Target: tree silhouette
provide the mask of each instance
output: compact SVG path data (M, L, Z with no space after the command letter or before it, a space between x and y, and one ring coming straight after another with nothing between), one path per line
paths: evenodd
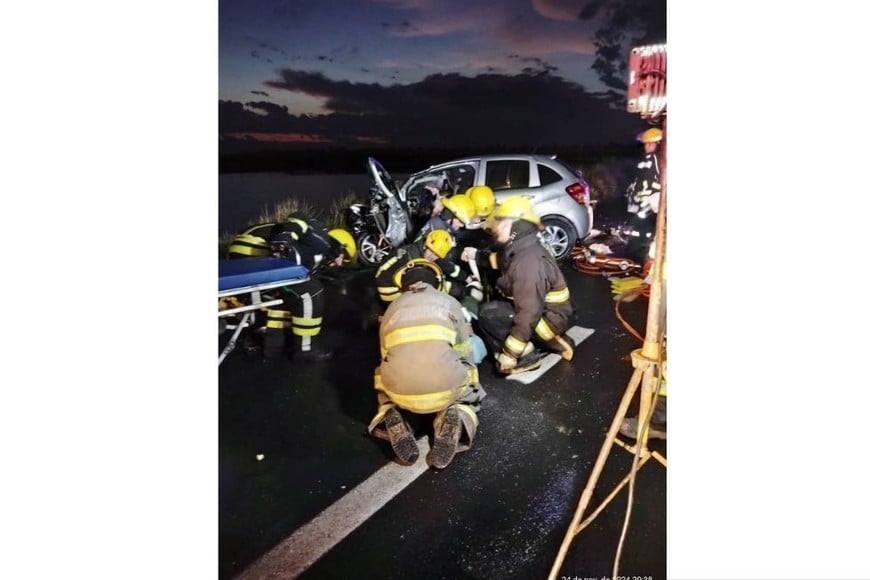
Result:
M603 21L602 26L595 33L596 58L592 66L604 84L614 89L627 90L626 82L628 59L628 55L632 47L666 42L666 0L592 0L583 6L578 16L578 20L590 20L600 16Z

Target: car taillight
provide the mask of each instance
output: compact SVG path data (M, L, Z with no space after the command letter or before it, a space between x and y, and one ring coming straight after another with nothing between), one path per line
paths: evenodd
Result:
M566 191L573 200L579 204L584 204L588 203L588 185L575 182L567 187L566 186Z

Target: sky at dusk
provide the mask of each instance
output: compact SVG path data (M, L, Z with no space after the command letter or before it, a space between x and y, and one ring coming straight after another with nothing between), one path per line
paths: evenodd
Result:
M337 0L331 1L223 0L219 1L219 113L222 150L231 150L238 138L278 144L376 146L589 145L630 141L639 125L638 118L625 112L624 94L606 87L591 68L594 58L593 36L603 18L578 19L587 0L504 0L497 2L458 0Z

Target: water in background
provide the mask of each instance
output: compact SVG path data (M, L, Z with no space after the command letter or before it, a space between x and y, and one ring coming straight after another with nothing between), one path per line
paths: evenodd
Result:
M352 192L363 198L367 197L369 188L369 179L366 173L354 174L308 174L304 175L271 172L267 173L228 173L219 175L218 210L218 235L227 232L234 233L245 227L250 221L255 221L267 210L271 210L275 204L290 198L296 198L300 200L325 209L329 208L333 202Z

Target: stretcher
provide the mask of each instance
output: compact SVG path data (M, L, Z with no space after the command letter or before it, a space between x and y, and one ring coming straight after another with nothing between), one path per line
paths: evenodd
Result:
M252 325L256 311L280 304L283 299L270 297L266 292L283 287L302 283L310 280L310 273L307 268L288 259L275 257L258 257L252 258L219 260L218 289L219 306L223 299L236 298L235 302L243 305L223 309L219 307L218 316L222 330L233 330L233 334L219 355L218 366L226 357L234 348L243 329ZM240 317L236 320L230 321L230 317Z

